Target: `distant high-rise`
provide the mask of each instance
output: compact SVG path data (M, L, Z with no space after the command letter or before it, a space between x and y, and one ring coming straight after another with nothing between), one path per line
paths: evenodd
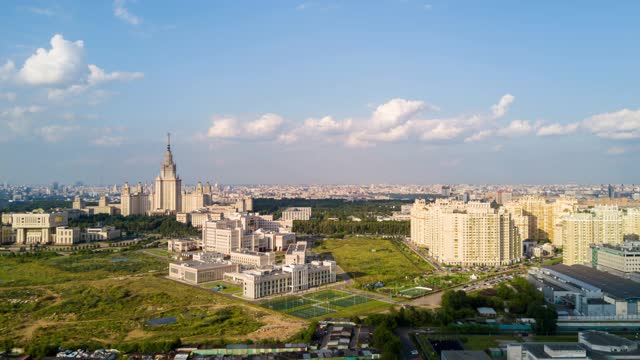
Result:
M176 170L176 165L173 159L170 144L170 134L167 134L167 147L159 176L156 178L153 196L153 204L152 211L156 212L173 213L180 212L182 207L182 201L181 180L178 176Z
M616 196L614 187L610 184L608 186L608 197L611 199L615 198L615 196Z

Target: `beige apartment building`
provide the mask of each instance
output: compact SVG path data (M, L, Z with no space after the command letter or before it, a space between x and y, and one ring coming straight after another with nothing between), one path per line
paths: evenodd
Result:
M287 247L291 243L295 242L295 234L291 233L283 233L267 230L265 229L278 229L280 224L269 217L251 214L239 214L235 213L232 218L215 221L209 221L204 223L202 235L202 246L205 251L214 251L229 255L233 250L241 248L248 249L252 251L262 251L281 250Z
M605 205L603 206L597 206L587 213L578 213L563 217L562 224L563 263L567 265L579 264L580 265L590 262L591 258L591 245L596 244L619 244L623 242L624 236L623 213L614 205Z
M138 215L147 215L151 209L151 199L149 195L144 192L142 184L139 181L133 193L128 183L125 183L122 188L121 199L121 212L123 216Z
M514 220L515 216L504 209L492 209L489 203L473 202L466 203L448 199L439 199L434 203L427 203L423 200L416 200L411 211L411 241L420 246L427 247L431 256L441 263L466 266L471 265L484 265L497 266L514 263L522 258L522 241Z
M561 228L562 217L569 215L575 212L577 207L577 200L570 198L559 198L552 202L548 202L545 198L533 196L527 196L509 202L504 205L507 210L513 214L520 216L525 215L528 219L528 234L522 238L524 240L528 239L537 241L542 240L551 240L555 247L562 247L562 237L561 233L556 234Z

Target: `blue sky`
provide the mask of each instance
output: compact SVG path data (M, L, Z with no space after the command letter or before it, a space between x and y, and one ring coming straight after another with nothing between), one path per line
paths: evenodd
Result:
M136 1L2 1L0 10L0 181L38 183L83 181L93 183L148 181L156 177L164 148L165 133L171 132L178 170L185 182L263 183L635 183L639 171L635 161L640 150L640 94L638 1L601 2L422 1L412 0L349 1Z

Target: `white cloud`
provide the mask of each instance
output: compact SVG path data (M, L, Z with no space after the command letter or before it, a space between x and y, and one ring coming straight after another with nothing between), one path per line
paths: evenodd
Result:
M539 136L544 136L565 135L570 134L575 132L579 128L580 124L578 123L572 123L564 125L556 123L548 125L539 127L537 134Z
M107 73L102 69L95 65L91 64L88 67L90 71L87 82L91 85L95 85L103 82L112 81L129 81L143 78L144 74L141 72L121 72L117 71L109 73Z
M27 59L18 74L19 80L30 85L56 85L69 82L74 79L83 67L84 63L84 44L81 40L73 42L65 40L61 34L55 34L50 41L51 47L50 51L43 48L37 49L36 53Z
M489 137L493 134L493 130L481 130L468 137L463 141L468 142L474 142L483 140Z
M288 132L290 133L284 133L279 135L277 139L278 142L281 143L286 144L290 144L295 142L298 140L298 136L293 132Z
M373 146L375 144L365 139L366 135L364 132L355 132L350 134L349 134L346 139L345 144L347 147L354 148L365 148Z
M464 130L463 128L444 121L440 122L434 127L424 132L421 137L424 140L450 140L455 138L459 136Z
M31 105L33 106L22 107L24 106L16 106L12 108L6 110L0 111L0 117L5 117L17 119L23 118L25 115L30 114L41 112L43 108L39 106Z
M608 155L621 155L625 153L626 151L626 149L622 147L615 146L608 149L607 152Z
M114 15L121 20L126 22L132 25L137 25L142 22L141 18L131 13L125 6L125 0L114 0L113 5L114 11Z
M7 60L4 65L0 66L0 81L7 81L13 76L15 69L15 65L12 60Z
M50 17L57 15L55 11L49 8L45 8L32 6L28 6L23 8L26 10L34 14L39 15Z
M121 136L103 135L96 138L92 140L93 145L108 147L115 146L119 146L124 142L124 138Z
M352 119L347 119L341 122L335 120L330 116L326 116L319 119L311 118L306 119L303 126L304 131L314 133L318 132L323 133L338 133L342 132L347 131L351 128L352 124Z
M236 120L232 118L223 118L221 119L214 119L212 122L212 126L208 128L207 136L211 138L233 138L238 135L238 131L236 128Z
M282 117L276 114L269 113L263 115L258 119L254 121L247 123L244 127L245 130L250 137L268 137L272 135L277 131L284 121Z
M511 137L522 136L527 134L533 130L533 128L528 121L524 120L513 120L508 126L498 130L497 134L502 136Z
M63 89L49 89L47 93L48 99L54 101L59 101L64 99L70 96L77 96L85 92L89 87L88 85L84 84L75 84Z
M76 130L76 128L72 126L56 125L48 125L37 129L37 134L43 138L47 142L57 142L65 138L72 132Z
M491 107L492 113L494 118L499 118L505 115L507 112L509 108L510 104L512 104L515 99L514 95L508 94L504 94L501 98L498 103L499 104L496 104Z
M640 110L634 110L624 109L616 112L599 114L590 117L584 120L582 126L596 135L600 137L619 140L640 138Z
M413 100L408 100L397 98L391 100L388 102L377 107L372 116L372 122L373 126L379 129L386 129L395 126L400 122L408 119L425 108L425 104L423 101Z
M15 101L17 97L15 93L13 92L0 92L0 100L4 100L12 102Z

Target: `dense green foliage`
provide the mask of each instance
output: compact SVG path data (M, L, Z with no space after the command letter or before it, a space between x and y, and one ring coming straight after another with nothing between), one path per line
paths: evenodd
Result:
M549 335L555 332L557 313L551 305L546 305L542 294L522 277L517 277L508 283L501 283L495 290L491 289L470 295L463 291L446 291L442 298L442 308L449 319L460 319L471 318L477 315L475 309L479 307L491 307L507 318L517 316L534 318L536 322L535 330L537 334ZM509 309L508 313L503 313L504 308Z
M97 224L112 225L129 235L136 234L157 234L164 237L188 237L199 236L200 232L196 229L186 224L181 223L175 220L175 217L170 216L154 217L140 215L126 216L112 216L104 214L96 214L98 215L82 216L77 219L68 221L70 226L85 228L93 226Z
M310 234L321 234L336 237L343 237L346 235L382 235L405 236L409 235L410 231L410 221L385 221L381 222L375 221L362 221L358 222L341 220L337 221L312 219L308 221L294 221L293 231L297 233Z
M62 200L52 200L49 199L45 200L37 200L18 202L7 203L6 205L0 208L1 212L9 213L12 212L27 212L32 211L36 209L42 209L46 211L57 208L70 208L72 204L72 201Z
M275 218L279 218L283 210L289 207L312 207L312 218L321 220L331 217L336 217L341 220L345 220L350 216L355 216L363 220L372 218L378 215L390 215L394 211L399 211L401 205L410 203L410 201L402 200L370 200L348 201L337 199L301 199L297 198L277 199L258 198L254 199L253 206L254 211L269 214L274 214Z

